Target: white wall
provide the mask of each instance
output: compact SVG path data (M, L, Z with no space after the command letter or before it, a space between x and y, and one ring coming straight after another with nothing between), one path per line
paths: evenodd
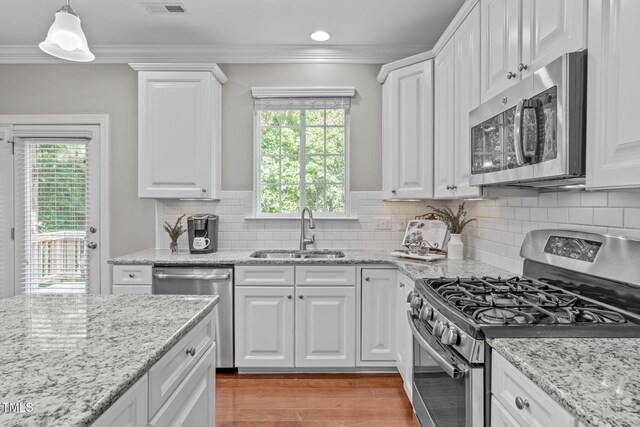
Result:
M612 234L640 240L640 191L602 191L596 192L578 191L540 193L536 195L523 194L522 196L506 197L479 201L466 201L468 216L477 218L477 222L471 223L463 233L467 254L471 257L517 273L522 273L522 261L519 255L520 247L527 232L536 229L570 229ZM447 204L454 210L460 202L452 201Z
M161 225L167 220L172 225L181 214L212 213L220 215L219 234L219 249L238 248L282 248L295 249L299 247L300 219L272 220L244 220L253 214L251 191L223 191L223 199L219 201L158 201L156 219L158 225L156 229L156 247L168 249L170 240ZM359 220L328 220L316 219L316 228L308 233L316 235L317 248L364 249L395 249L400 247L404 234L406 220L428 212L426 204L415 202L384 202L382 192L351 192L351 216L357 216ZM376 217L389 217L391 221L391 230L376 230L374 222ZM179 240L179 248L188 249L186 233ZM186 228L186 216L182 223Z

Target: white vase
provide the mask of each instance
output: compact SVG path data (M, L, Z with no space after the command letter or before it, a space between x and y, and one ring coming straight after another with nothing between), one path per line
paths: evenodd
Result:
M447 249L448 253L447 258L450 260L460 260L464 258L464 244L461 239L461 234L450 234L450 239L448 243Z

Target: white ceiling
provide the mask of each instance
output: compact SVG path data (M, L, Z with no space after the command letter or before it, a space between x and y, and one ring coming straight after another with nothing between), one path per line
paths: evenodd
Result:
M72 6L79 15L90 46L95 48L98 60L101 52L114 56L115 51L139 52L148 46L152 50L176 51L176 45L187 45L195 52L223 50L228 53L235 48L246 56L263 48L267 50L279 47L279 52L313 50L317 60L319 49L336 52L342 50L356 56L359 49L373 54L377 50L388 56L400 57L430 49L437 40L465 0L183 0L179 1L188 12L183 15L150 15L139 0L72 0ZM7 62L7 54L27 55L44 38L56 12L64 0L4 0L2 9L3 23L0 27L0 62ZM333 34L329 42L321 43L310 41L309 34L319 28Z

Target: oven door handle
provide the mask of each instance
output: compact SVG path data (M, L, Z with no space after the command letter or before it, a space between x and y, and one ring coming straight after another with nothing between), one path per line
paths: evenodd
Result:
M420 334L413 322L414 317L412 315L411 311L407 311L407 316L410 327L412 331L413 337L417 340L420 345L450 377L456 379L464 376L468 370L466 367L460 368L453 365L446 360L434 349L428 343Z

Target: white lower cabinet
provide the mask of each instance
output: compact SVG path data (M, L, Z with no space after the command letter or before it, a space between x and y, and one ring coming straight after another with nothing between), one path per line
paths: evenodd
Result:
M395 337L396 341L395 346L396 351L395 356L397 369L402 377L405 391L410 400L412 396L413 356L413 336L407 320L407 314L408 309L407 298L408 294L414 290L414 282L404 275L399 273L397 279L397 286L395 292L394 302L395 308Z
M362 269L361 304L361 352L360 357L362 361L395 361L395 317L396 269L372 269Z
M112 294L152 294L152 265L114 265L112 269L113 283Z
M502 356L493 351L492 356L491 387L492 399L499 403L497 413L493 413L494 404L492 404L491 425L496 426L553 427L575 427L577 423L576 419Z
M170 426L175 427L208 426L215 427L215 343L209 349L172 396L149 423L149 427L161 427Z
M216 344L214 340L215 322L214 314L210 314L151 367L151 369L117 400L93 423L91 427L161 427L165 426L180 427L215 427L215 390Z
M294 287L251 286L249 287L236 287L235 300L235 340L236 366L240 368L247 367L292 367L294 363Z
M355 367L355 287L328 287L314 286L312 287L297 287L296 292L296 324L295 343L296 348L295 363L296 367Z

